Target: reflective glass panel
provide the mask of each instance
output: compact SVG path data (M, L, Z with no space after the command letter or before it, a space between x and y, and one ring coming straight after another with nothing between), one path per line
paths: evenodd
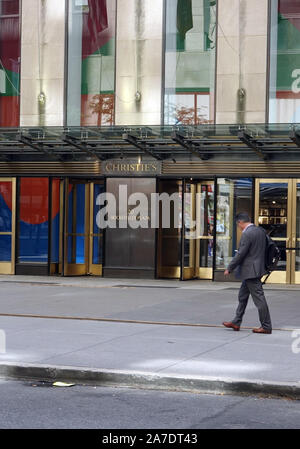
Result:
M165 89L164 120L165 124L189 124L212 123L214 119L214 111L213 107L214 96L215 60L216 0L166 0L166 36L165 59Z
M160 250L159 253L159 264L160 268L180 267L181 263L181 238L182 216L182 181L170 180L165 181L162 179L159 183L159 194L161 195L165 193L172 199L172 195L178 197L178 204L174 201L170 201L170 208L163 213L162 202L160 202L159 209L160 218L159 239ZM167 217L167 225L164 226L163 219Z
M59 247L60 213L60 179L52 179L52 194L51 198L52 204L51 214L52 214L51 218L52 222L51 227L51 262L56 264L59 260Z
M86 216L86 183L70 183L69 185L68 208L68 237L67 241L68 263L85 263L85 244L86 238L85 234L86 230Z
M185 185L184 202L184 267L194 267L194 260L195 232L195 185L188 183Z
M6 181L0 181L0 232L12 232L12 182Z
M6 262L11 261L11 235L0 235L0 262Z
M102 230L98 228L96 219L98 213L100 209L100 205L96 205L98 195L104 192L104 185L95 183L94 186L94 193L93 197L94 197L93 220L93 240L92 251L93 249L92 256L92 264L102 264L103 260L103 234Z
M201 185L200 200L200 260L199 267L212 268L213 264L213 246L214 224L214 184L209 184L207 185Z
M116 0L69 0L68 37L68 84L67 121L68 125L84 125L99 126L112 125L114 121L114 96L115 88L114 84L115 58L115 22Z
M270 2L271 6L271 27L270 50L270 84L269 117L270 123L283 123L300 122L300 4L299 0L280 0Z
M280 250L280 260L276 268L276 271L286 271L286 249L287 227L287 215L288 193L288 183L267 183L261 182L259 188L259 213L258 222L266 231L276 243Z
M85 194L86 184L84 183L80 184L78 183L70 184L70 189L68 201L68 233L85 233L85 210L86 206L85 201Z
M18 262L40 262L44 263L48 262L48 198L49 182L48 178L20 178L19 210L19 216L18 225L19 229L18 242L18 247L19 251L18 258Z
M19 127L20 83L20 0L0 0L0 127Z
M95 264L101 264L103 261L103 240L102 236L94 236L93 239L93 248L92 263Z
M240 240L241 234L236 224L235 215L241 212L247 212L251 218L252 216L252 179L247 178L237 179L233 179L219 178L217 182L217 200L216 223L216 269L225 269L228 265L234 256Z
M72 235L73 236L68 236L68 263L81 264L85 263L85 238L84 236L80 236Z

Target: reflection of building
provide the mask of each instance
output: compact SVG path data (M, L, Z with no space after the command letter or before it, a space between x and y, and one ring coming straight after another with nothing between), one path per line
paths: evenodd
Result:
M297 0L234 0L230 2L211 0L10 0L0 1L0 273L92 274L111 276L173 277L223 280L223 270L235 253L240 236L233 219L237 211L246 211L276 239L282 254L279 270L270 278L276 282L300 283L300 209L300 131L297 123L300 119L300 6ZM128 195L143 191L148 199L153 192L179 193L181 208L169 228L151 229L98 229L95 219L99 211L98 196L104 191L117 195L120 182L127 186ZM126 209L116 211L117 217L129 217ZM192 239L190 225L194 221L197 225ZM176 221L185 225L178 229Z

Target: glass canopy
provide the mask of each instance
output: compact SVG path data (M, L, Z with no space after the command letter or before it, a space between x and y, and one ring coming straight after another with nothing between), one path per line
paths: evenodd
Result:
M299 154L300 142L300 124L278 124L216 125L205 124L192 126L177 126L173 125L161 126L123 126L101 127L36 127L0 128L0 159L5 161L24 160L50 160L54 158L60 160L83 160L91 157L103 160L119 157L127 157L144 153L151 157L160 160L171 159L175 157L194 159L211 159L217 156L227 158L229 155L237 160L246 158L250 154L264 160L268 160L278 153L290 159L292 153Z

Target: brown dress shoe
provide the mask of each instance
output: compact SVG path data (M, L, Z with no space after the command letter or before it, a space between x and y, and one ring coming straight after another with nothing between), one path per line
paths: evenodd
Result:
M232 328L234 331L238 331L240 330L240 326L236 325L231 322L225 322L221 323L226 327L228 328Z
M259 328L255 328L253 329L253 333L266 334L272 334L272 330L268 330L261 327Z

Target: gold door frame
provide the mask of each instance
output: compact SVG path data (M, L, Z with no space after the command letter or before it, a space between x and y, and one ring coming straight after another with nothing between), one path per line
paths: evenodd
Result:
M293 204L296 200L294 192L295 191L294 180L285 178L263 178L255 180L255 224L258 225L260 197L260 184L267 183L275 183L279 184L286 183L287 185L287 232L286 237L282 237L274 238L274 241L286 241L286 271L282 271L276 270L272 272L267 281L267 283L291 283L293 275L292 274L292 250L291 252L292 244L293 214L294 209Z
M96 233L93 232L94 205L94 186L97 181L91 181L75 179L70 181L75 184L85 184L85 200L84 233L68 232L68 227L69 191L70 179L65 179L65 195L64 200L65 204L64 235L63 243L64 247L64 274L68 276L77 275L95 275L102 276L102 264L93 264L93 238L97 236L102 237L102 232ZM68 236L77 236L84 237L84 263L68 263ZM73 207L73 218L72 222L76 224L76 211Z
M102 276L102 264L93 264L93 241L94 237L99 237L99 238L103 237L103 230L98 230L100 231L94 234L94 210L95 206L94 189L95 184L103 184L103 182L94 182L89 182L89 213L90 211L89 220L89 236L88 243L89 247L88 262L88 274ZM102 243L103 245L103 238Z
M196 257L195 270L195 277L200 279L213 280L213 267L209 268L210 267L200 267L200 258L201 240L212 240L214 247L214 236L208 236L196 235L196 246L195 250L196 252L195 259ZM214 187L214 181L207 180L209 181L201 181L197 183L196 193L201 193L201 187L204 185L210 185ZM196 209L197 221L200 217L201 201L200 204L196 204ZM199 196L195 197L199 199ZM214 206L215 208L215 203Z
M87 229L89 213L88 200L88 193L87 189L88 183L84 180L71 180L71 183L78 184L85 184L85 205L84 228L84 233L79 233L73 232L72 228L72 232L68 232L69 224L69 192L70 180L66 178L65 183L65 200L64 241L64 274L68 276L76 275L78 276L87 274L88 270L87 263ZM69 237L73 237L72 239L72 250L74 254L75 249L74 242L76 241L74 237L79 237L84 237L84 263L68 263L68 243ZM72 220L73 226L76 225L76 208L73 207L73 215ZM76 203L76 198L74 195L76 195L76 189L74 189L73 202L73 204Z
M200 256L201 240L212 240L213 242L214 236L202 236L198 224L198 220L200 220L201 206L201 200L198 204L199 197L198 193L201 193L201 187L204 185L211 185L214 187L214 180L201 181L191 181L191 202L190 219L197 223L195 233L200 231L200 235L196 234L195 238L191 240L189 250L189 267L183 267L183 272L182 279L185 280L196 278L200 279L211 280L213 279L213 267L200 267ZM185 239L185 235L183 235L184 240ZM184 264L184 258L183 261Z
M300 249L300 237L297 237L297 184L300 183L300 179L292 179L292 211L293 211L291 219L291 232L289 250L291 262L291 267L290 282L293 284L300 284L300 271L296 271L296 248L299 246Z
M196 217L196 183L189 182L191 183L186 183L185 182L184 187L188 184L191 186L191 191L189 192L183 191L183 209L182 213L183 221L183 233L182 237L184 241L186 240L190 240L189 251L189 267L184 266L184 254L182 254L182 279L185 280L191 279L195 277L196 253L196 240L193 238L187 238L185 232L186 232L185 223L185 195L190 192L191 197L190 208L189 213L190 217L190 221L195 223Z
M11 223L12 223L10 232L0 232L0 235L11 235L11 261L0 262L0 274L8 274L10 275L15 274L15 251L16 219L16 178L7 178L5 177L0 179L1 182L12 182L12 198Z
M176 244L180 238L182 249L185 237L185 228L181 234L182 229L178 229L178 233L170 235L162 235L161 226L158 231L157 248L157 277L174 278L185 280L196 278L212 280L213 276L213 268L199 267L200 255L200 239L213 239L213 237L205 236L199 236L199 238L193 239L190 240L189 255L189 266L184 267L184 255L182 251L181 259L181 266L162 266L162 251L163 239L176 239ZM212 180L202 181L192 180L186 183L191 184L191 191L192 197L191 201L190 218L195 220L197 215L196 192L201 191L201 185L210 185L214 186L214 181ZM182 183L181 179L176 181L178 186L182 184L182 194L183 208L184 206L185 197L184 199L186 182ZM184 208L182 211L182 227L184 227Z
M64 218L63 210L64 192L64 180L60 179L59 180L59 246L58 263L56 262L52 262L50 259L50 275L61 274L62 274L63 270L63 242L64 230L63 226ZM51 205L51 209L50 210L52 215L52 203ZM51 233L49 238L52 239L52 233ZM49 218L50 216L50 211L49 213ZM51 188L52 190L52 186L51 184Z

